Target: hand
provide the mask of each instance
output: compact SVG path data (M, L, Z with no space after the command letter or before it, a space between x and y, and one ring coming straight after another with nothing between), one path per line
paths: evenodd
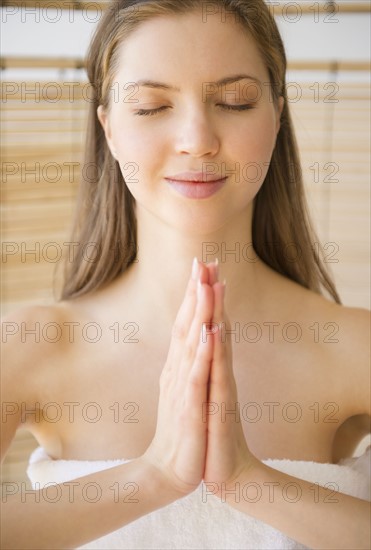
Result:
M208 269L199 262L188 283L184 300L177 315L173 329L169 351L165 365L160 377L160 391L156 432L153 440L142 457L158 468L172 488L182 496L196 489L202 480L205 467L207 436L207 424L202 422L202 407L207 399L207 391L213 344L211 339L202 338L201 333L203 325L209 323L213 315L213 292L208 283ZM200 283L196 282L199 277Z
M213 357L210 371L208 401L203 408L203 419L208 427L207 452L204 476L204 482L216 482L218 489L215 494L220 496L221 484L226 488L232 485L242 472L251 472L260 462L250 451L247 445L242 427L238 402L237 389L232 366L232 349L230 333L231 326L225 311L224 301L225 289L225 284L220 283L213 265L208 265L209 273L209 281L213 289L213 300L214 304L211 328L207 333L207 339L213 340Z

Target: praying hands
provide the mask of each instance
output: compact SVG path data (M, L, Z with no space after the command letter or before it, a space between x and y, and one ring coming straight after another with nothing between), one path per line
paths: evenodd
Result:
M173 487L184 495L194 490L203 481L227 486L243 472L249 472L259 461L248 449L237 411L222 422L219 415L208 414L214 404L219 408L223 402L226 410L236 409L237 390L232 367L232 353L228 319L225 312L224 299L226 284L218 281L218 264L203 265L195 259L183 302L180 308L174 324L169 352L160 380L160 393L157 424L155 436L144 456L160 469Z

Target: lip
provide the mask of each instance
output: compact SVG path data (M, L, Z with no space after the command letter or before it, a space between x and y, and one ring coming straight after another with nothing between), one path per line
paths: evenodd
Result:
M192 182L198 183L215 182L224 179L221 175L217 175L207 174L204 172L189 171L166 177L166 179L173 181Z
M219 191L224 185L228 177L224 177L224 178L216 180L206 181L182 180L178 180L170 178L165 178L166 180L173 189L182 195L188 198L199 199L204 199L210 197Z

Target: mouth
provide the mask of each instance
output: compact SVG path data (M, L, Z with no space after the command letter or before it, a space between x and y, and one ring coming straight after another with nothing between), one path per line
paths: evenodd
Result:
M207 171L188 171L180 173L173 175L168 176L165 178L174 181L181 181L199 183L206 183L218 181L225 178L220 174L215 174L207 173Z
M191 179L178 179L171 177L172 178L164 178L176 192L188 198L199 199L204 199L210 197L219 191L224 185L227 179L227 177L219 179L209 179L208 181Z

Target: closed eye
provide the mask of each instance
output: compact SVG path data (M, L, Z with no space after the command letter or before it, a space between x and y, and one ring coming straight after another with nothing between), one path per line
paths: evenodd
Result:
M223 104L219 104L222 108L226 110L241 111L252 109L254 108L251 104L233 105Z
M144 109L140 109L134 113L135 115L142 116L151 116L156 114L168 108L167 106L163 106L155 109L146 110Z
M219 106L225 110L230 111L243 111L255 108L250 104L234 105L222 104L218 104ZM157 114L169 108L168 106L164 106L154 109L144 110L146 109L141 109L137 110L134 114L140 116L152 116Z

